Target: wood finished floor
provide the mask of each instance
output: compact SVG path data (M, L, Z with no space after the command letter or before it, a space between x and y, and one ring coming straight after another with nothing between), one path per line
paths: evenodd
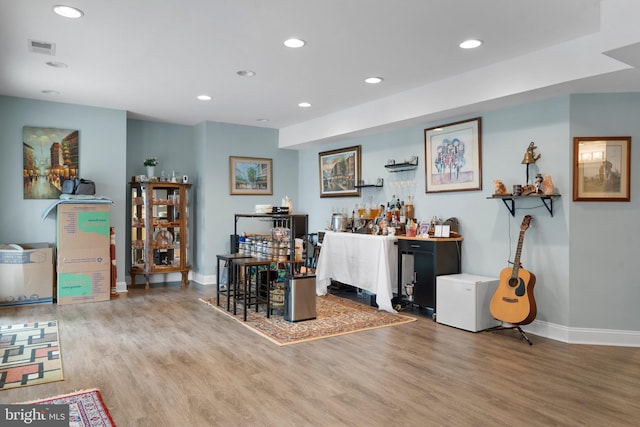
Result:
M531 335L533 347L523 342L516 331L471 333L442 325L420 315L417 322L283 347L275 345L198 300L201 296L212 296L216 289L194 285L184 289L175 284L155 286L148 291L134 289L109 302L64 306L51 305L0 309L0 324L7 324L58 319L65 381L0 391L0 403L17 403L90 388L99 388L116 423L120 426L462 426L637 426L640 419L640 348L571 345Z

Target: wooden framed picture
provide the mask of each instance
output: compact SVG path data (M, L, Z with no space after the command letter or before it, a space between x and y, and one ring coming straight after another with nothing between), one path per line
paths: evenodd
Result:
M272 159L262 158L255 158L230 156L229 160L230 180L230 195L273 195L272 176Z
M319 153L319 168L320 190L320 197L341 197L360 196L360 189L357 185L361 178L361 146L355 146L346 148L323 152Z
M613 201L630 202L630 161L631 137L625 136L623 137L574 137L573 201Z
M481 149L481 117L431 128L425 130L425 193L457 191L482 190Z

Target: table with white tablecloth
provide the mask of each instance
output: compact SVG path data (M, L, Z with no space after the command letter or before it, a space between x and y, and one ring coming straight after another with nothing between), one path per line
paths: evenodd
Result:
M376 302L380 310L395 312L392 303L393 293L397 288L398 269L397 265L398 253L396 245L396 236L378 236L363 234L327 231L324 236L316 270L316 295L325 295L332 279L336 281L366 290L376 295Z

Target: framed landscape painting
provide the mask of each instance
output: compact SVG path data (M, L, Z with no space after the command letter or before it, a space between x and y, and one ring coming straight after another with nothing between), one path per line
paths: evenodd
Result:
M255 158L230 156L229 160L230 166L230 195L273 195L272 176L272 159L264 158Z
M457 191L482 190L481 149L481 117L431 128L425 130L425 193Z
M611 201L630 202L630 161L631 137L626 136L622 137L574 137L573 201Z
M64 180L79 177L79 130L42 127L23 126L23 199L58 199L62 192L62 184Z
M360 196L360 188L356 186L361 177L361 146L354 146L346 148L323 152L319 153L319 168L320 190L320 197L341 197Z

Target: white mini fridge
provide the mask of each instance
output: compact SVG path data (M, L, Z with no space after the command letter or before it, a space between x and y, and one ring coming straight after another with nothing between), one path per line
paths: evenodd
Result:
M464 273L450 275L436 276L436 297L437 305L436 322L474 332L485 330L500 325L499 321L493 318L489 309L490 301L498 286L499 278L488 277Z

